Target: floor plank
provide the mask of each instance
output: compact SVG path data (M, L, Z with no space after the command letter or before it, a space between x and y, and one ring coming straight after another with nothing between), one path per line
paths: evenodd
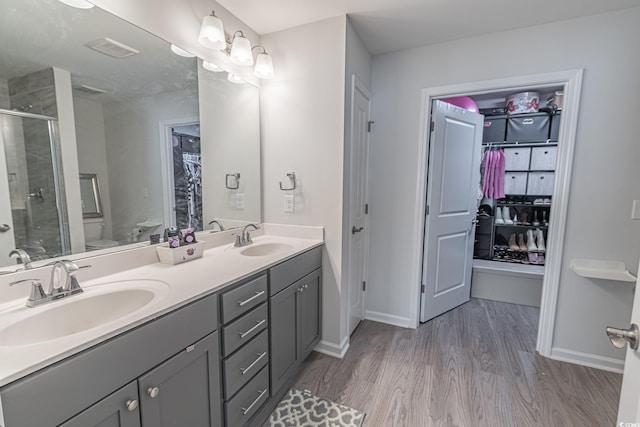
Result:
M535 351L536 330L539 312L537 308L486 300L473 299L467 303L413 330L367 321L362 322L353 334L349 351L343 360L315 353L306 359L293 387L309 390L317 395L366 412L365 427L389 426L426 427L435 426L486 427L537 426L614 426L622 376L618 374L552 360L538 355Z

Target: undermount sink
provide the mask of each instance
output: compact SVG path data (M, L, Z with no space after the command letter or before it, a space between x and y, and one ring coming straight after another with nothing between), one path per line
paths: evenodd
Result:
M277 254L289 250L294 249L292 245L286 243L274 242L267 243L256 243L252 244L244 249L240 251L240 254L246 256L267 256Z
M168 293L170 286L161 281L149 280L137 280L133 281L121 281L87 287L82 294L75 295L34 308L22 308L9 319L8 325L0 329L0 346L17 346L35 344L58 339L99 327L135 313Z

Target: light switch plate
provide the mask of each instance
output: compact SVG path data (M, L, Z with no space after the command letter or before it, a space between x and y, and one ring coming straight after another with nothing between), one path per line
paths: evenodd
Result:
M291 213L295 212L295 196L293 195L285 195L284 198L284 212Z
M241 210L243 210L245 207L245 201L244 194L242 193L237 193L235 197L236 205L236 209Z
M631 219L634 220L640 220L640 200L633 200L632 206Z

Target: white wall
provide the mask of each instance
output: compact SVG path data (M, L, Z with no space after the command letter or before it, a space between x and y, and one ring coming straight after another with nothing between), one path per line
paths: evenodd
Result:
M640 157L640 148L635 130L636 117L640 107L640 60L635 42L640 39L640 7L618 12L417 48L374 57L373 67L374 119L376 123L372 137L371 222L371 253L367 309L409 318L410 307L417 307L417 283L411 283L410 261L417 230L412 229L416 195L420 122L421 92L423 88L580 68L585 68L560 285L558 311L553 348L622 360L625 351L613 349L604 334L605 325L628 325L633 291L629 284L585 279L574 274L569 268L571 258L585 258L621 260L634 270L640 255L640 224L630 221L631 200L640 198L640 171L637 167Z
M229 220L261 223L261 181L259 89L253 85L230 83L227 79L227 73L217 73L204 70L200 64L198 71L202 166L202 180L206 185L203 192L203 212L205 228L211 228L207 224L214 218L222 221L227 229L231 224ZM227 189L225 185L225 174L240 173L239 188L235 190ZM244 207L238 210L235 197L240 194L244 194ZM230 178L229 183L232 187L236 182Z
M346 17L342 16L263 36L262 43L274 58L276 77L262 84L261 113L263 137L263 185L265 222L325 226L325 246L323 253L323 335L321 343L337 351L341 350L346 341L341 324L346 322L341 313L342 214L345 70L345 57ZM283 208L283 193L277 183L289 184L285 173L296 172L298 189L294 193L296 200L296 213L284 213Z
M342 234L347 237L342 241L342 268L343 273L341 286L344 290L341 301L343 319L341 333L344 338L348 333L349 303L348 286L349 240L351 223L349 217L350 185L349 181L350 173L351 128L352 104L352 77L354 73L367 89L371 89L371 77L372 57L359 36L354 29L349 19L346 19L346 49L344 111L344 148L343 152L344 160L344 186L342 206L344 206L342 214Z
M109 187L109 179L108 168L106 160L107 156L105 134L104 113L102 104L78 95L74 97L75 126L77 143L78 163L78 169L81 174L96 174L98 178L104 225L102 239L112 239L111 201Z
M146 220L163 223L163 194L160 149L162 143L159 122L198 116L198 89L194 87L179 91L162 93L151 97L131 98L123 102L112 102L103 104L106 142L106 160L109 172L109 191L111 199L111 207L113 239L120 241L129 241L135 224Z

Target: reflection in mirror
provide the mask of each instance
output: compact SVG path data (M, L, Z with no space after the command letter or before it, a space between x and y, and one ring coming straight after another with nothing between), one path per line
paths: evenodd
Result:
M100 193L97 175L95 174L80 174L80 194L83 218L99 218L103 217Z
M7 254L15 247L23 248L36 260L147 241L149 234L161 233L169 225L191 226L199 230L210 229L209 221L220 220L227 228L261 220L258 89L248 84L230 84L225 73L206 71L197 58L187 58L171 53L170 44L96 7L86 10L74 9L54 0L3 0L0 6L0 131L4 149L0 157L0 224L8 224L11 230L0 234L0 267L16 263ZM237 189L225 188L225 175L229 173L240 173L242 178ZM95 175L95 179L77 179L85 174ZM200 124L200 114L208 119Z

